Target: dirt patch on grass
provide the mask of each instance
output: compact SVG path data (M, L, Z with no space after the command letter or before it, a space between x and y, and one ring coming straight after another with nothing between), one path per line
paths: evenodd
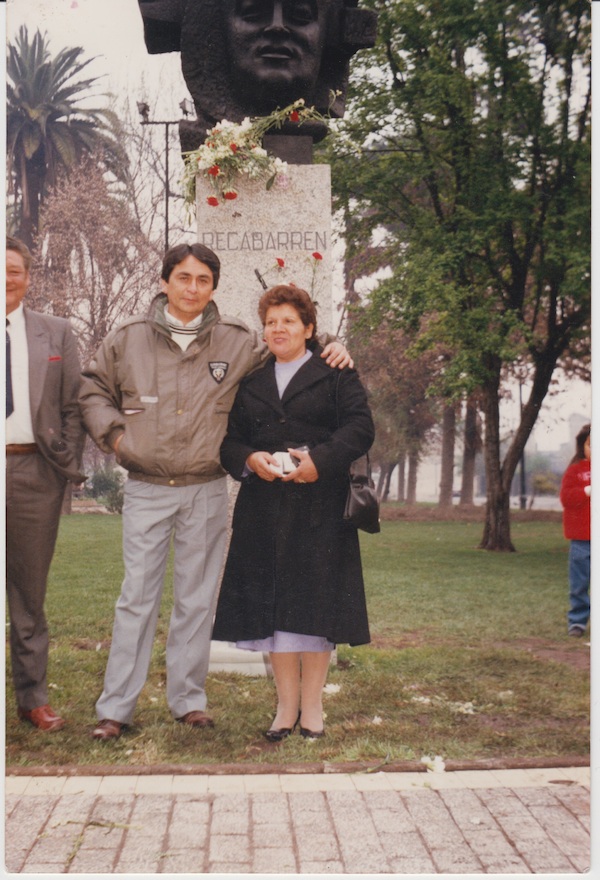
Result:
M567 664L576 670L589 672L591 654L587 639L582 639L581 643L565 645L540 638L529 638L520 640L492 643L491 647L499 649L507 648L527 651L535 657L541 660Z
M484 522L485 508L481 506L454 506L450 509L442 510L438 508L419 505L407 506L392 504L382 504L381 509L381 520L386 521L392 521L403 520L411 522L438 522L442 521L457 522ZM511 510L511 522L515 523L524 522L555 522L559 523L563 520L561 511L536 510L532 509L523 511L519 510Z
M578 671L590 672L590 659L591 653L585 637L574 644L564 644L545 639L533 638L491 642L489 648L495 650L511 650L524 651L543 661L563 663ZM430 648L438 646L447 648L451 644L450 640L445 641L432 639L430 634L426 634L419 632L408 632L398 636L389 637L384 635L376 635L372 637L370 647L385 650L399 650L424 647Z

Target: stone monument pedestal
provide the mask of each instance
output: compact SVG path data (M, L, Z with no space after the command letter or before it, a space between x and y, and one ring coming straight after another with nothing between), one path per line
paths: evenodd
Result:
M260 329L256 306L264 289L280 283L293 283L306 290L317 304L318 332L332 332L333 315L332 300L331 184L329 165L289 165L286 174L278 177L269 191L264 182L242 178L236 188L238 195L234 200L221 201L216 208L206 201L215 193L205 178L198 176L196 181L198 240L216 252L221 261L221 273L215 299L221 313L238 317L254 329ZM270 675L268 655L240 650L228 643L212 641L211 646L210 670L237 672L252 675Z
M221 313L239 317L251 327L258 329L257 304L264 288L258 276L268 288L279 283L293 283L307 290L317 304L318 332L332 332L332 266L330 166L326 165L288 165L287 173L278 176L270 190L266 189L265 182L242 178L236 188L238 195L234 200L220 201L217 207L209 205L207 199L215 193L205 178L197 176L197 208L198 240L216 252L222 263L220 280L215 299Z

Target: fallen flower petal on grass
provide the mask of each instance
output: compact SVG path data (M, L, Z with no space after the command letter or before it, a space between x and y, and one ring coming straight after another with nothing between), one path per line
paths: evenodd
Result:
M340 684L327 683L323 689L323 693L330 694L336 694L340 692L341 688Z
M426 765L428 772L445 772L445 764L441 756L437 755L434 759L429 756L423 756L420 762Z
M456 712L460 714L467 714L471 715L475 714L475 708L473 702L466 702L464 703L456 702L449 704L451 710Z

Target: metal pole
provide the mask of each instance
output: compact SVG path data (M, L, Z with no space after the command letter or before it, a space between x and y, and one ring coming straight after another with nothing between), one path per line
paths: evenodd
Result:
M523 449L520 460L520 509L525 511L527 498L526 493L526 483L525 460L525 449ZM519 380L519 392L520 414L522 419L523 406L522 403L522 384Z
M165 191L165 254L169 248L169 127L170 123L168 121L164 123L165 125L165 176L166 180Z
M141 125L165 125L165 252L169 247L169 198L170 194L169 165L169 125L179 123L175 120L150 120L144 116Z

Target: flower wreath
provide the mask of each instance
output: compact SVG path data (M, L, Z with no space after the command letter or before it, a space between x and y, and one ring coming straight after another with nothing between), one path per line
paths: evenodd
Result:
M194 210L196 195L196 176L200 174L208 180L215 194L206 198L209 205L216 207L224 201L234 200L238 195L235 185L236 178L244 173L251 179L265 180L267 191L272 187L278 175L283 175L287 169L287 164L279 158L271 156L261 145L263 136L271 129L280 129L286 121L301 125L309 119L327 123L327 119L313 107L306 107L302 98L282 109L275 110L268 116L251 119L247 117L240 123L234 123L224 119L209 131L205 141L198 149L184 154L185 169L183 179L185 201L189 209Z

